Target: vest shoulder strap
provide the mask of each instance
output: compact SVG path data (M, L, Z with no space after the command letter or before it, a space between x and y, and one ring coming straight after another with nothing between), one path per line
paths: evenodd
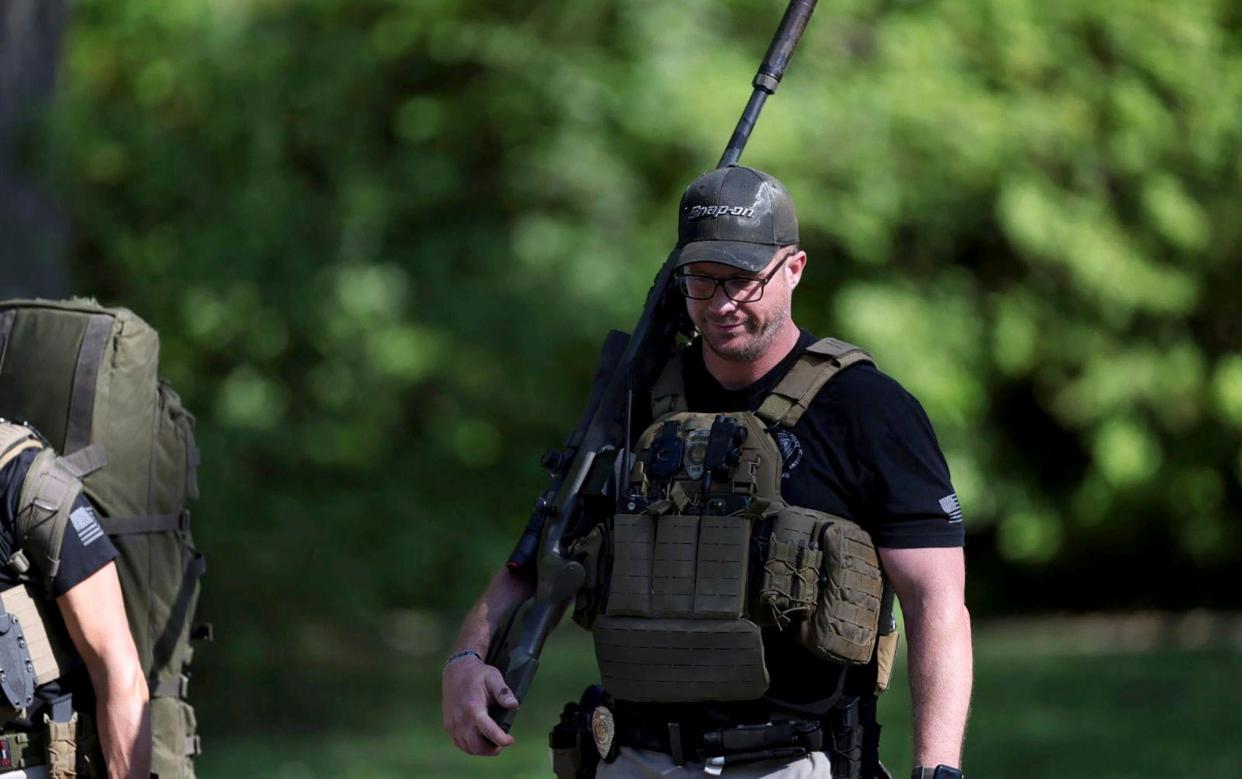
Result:
M66 529L69 523L74 502L83 490L82 482L74 471L50 449L44 448L35 458L28 471L20 492L15 519L17 546L23 550L30 561L37 563L44 578L45 592L50 594L60 563L60 556Z
M28 427L0 420L0 468L1 470L23 452L32 449L42 448L42 444Z
M653 419L657 419L668 414L687 411L688 405L685 396L684 365L684 348L678 350L664 366L652 389L652 409Z
M875 363L869 354L858 346L833 338L824 338L809 346L786 375L763 401L756 413L768 426L778 425L788 428L794 427L821 388L842 370L859 362Z

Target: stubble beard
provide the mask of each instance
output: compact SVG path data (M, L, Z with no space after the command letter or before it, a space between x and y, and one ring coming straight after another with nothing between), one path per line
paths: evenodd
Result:
M755 317L748 315L742 324L747 336L739 342L721 343L708 329L701 332L704 342L718 357L730 362L743 363L754 362L763 356L769 349L780 333L783 324L791 318L791 303L787 301L765 322L758 322Z

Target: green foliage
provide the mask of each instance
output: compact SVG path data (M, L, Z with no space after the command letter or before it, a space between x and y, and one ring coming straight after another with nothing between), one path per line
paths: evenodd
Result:
M56 106L42 154L74 221L79 289L136 309L164 333L164 368L199 416L206 457L200 539L212 554L211 605L238 625L257 625L273 594L286 593L277 627L343 620L367 624L400 607L462 608L506 552L542 482L532 456L562 436L578 414L604 331L633 323L655 270L674 241L679 188L716 161L783 4L756 0L653 2L397 2L390 0L219 3L77 2ZM980 549L1040 571L1076 565L1120 544L1161 548L1185 565L1225 565L1238 559L1242 416L1242 324L1237 315L1242 197L1242 48L1231 4L973 0L906 2L822 2L777 96L770 102L744 159L781 177L795 195L811 265L795 311L801 324L862 343L923 401L936 425ZM264 662L271 642L240 638L229 645L240 661ZM322 641L324 633L288 631L279 640L302 651Z

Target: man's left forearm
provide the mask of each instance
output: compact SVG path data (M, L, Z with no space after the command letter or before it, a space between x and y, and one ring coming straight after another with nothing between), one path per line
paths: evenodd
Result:
M903 603L908 649L909 676L912 695L915 742L915 763L930 767L939 765L960 766L962 745L971 696L973 663L970 616L963 602L932 597L915 599L914 604Z
M97 696L96 712L100 741L110 779L146 778L150 776L151 752L151 727L147 685L138 668L136 673L121 674L122 678L99 679L96 684Z
M84 661L95 692L97 727L109 777L113 779L149 779L152 747L148 687L128 625L115 563L110 562L57 598L57 602L74 645Z

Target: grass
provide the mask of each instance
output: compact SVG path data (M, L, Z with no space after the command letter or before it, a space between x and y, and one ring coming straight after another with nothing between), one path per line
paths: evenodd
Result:
M1128 779L1182 777L1233 779L1242 774L1242 709L1242 654L1236 643L1206 648L1082 649L1053 635L991 635L985 630L977 634L975 695L964 764L970 776L1012 779ZM205 751L198 764L201 777L331 777L339 779L498 777L549 777L546 734L566 700L575 699L594 674L589 638L576 628L564 627L549 641L540 675L513 730L518 743L498 759L468 758L455 750L439 726L439 660L390 657L366 670L273 673L261 683L238 686L241 706L222 695L205 696L204 689L221 690L224 685L204 684L197 688ZM892 689L881 700L881 720L885 725L882 754L896 776L906 776L910 766L909 700L901 657Z

